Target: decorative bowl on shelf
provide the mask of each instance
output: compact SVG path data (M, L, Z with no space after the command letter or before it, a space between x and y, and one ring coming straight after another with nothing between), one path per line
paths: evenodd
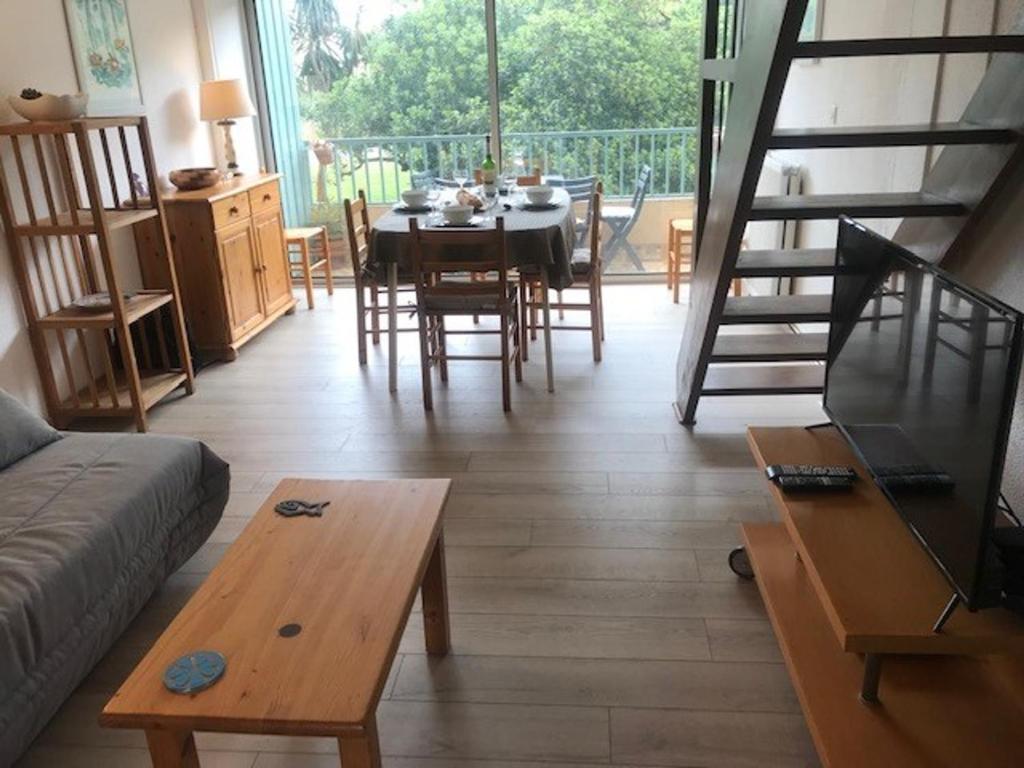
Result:
M216 168L210 167L198 167L196 168L187 168L171 171L168 177L170 182L178 189L184 191L198 190L214 186L222 179L220 171Z
M25 89L19 96L8 96L8 101L12 109L19 115L29 121L60 121L76 119L84 115L88 101L88 95L83 93L60 95L41 93L32 89Z
M82 311L96 313L109 312L112 308L112 301L109 292L98 292L100 293L87 294L80 297L72 302L72 306ZM124 300L130 300L136 295L132 292L124 292L122 295Z

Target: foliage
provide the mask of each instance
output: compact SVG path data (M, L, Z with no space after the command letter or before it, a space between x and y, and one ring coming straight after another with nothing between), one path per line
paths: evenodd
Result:
M291 25L293 43L301 57L299 77L306 91L328 91L335 82L352 75L362 60L367 39L360 29L358 18L352 27L343 27L334 0L296 0Z
M498 6L501 106L506 131L581 130L695 125L697 120L698 56L700 43L702 3L698 0L500 0ZM365 37L365 60L338 78L328 91L302 93L302 112L322 137L381 135L445 135L487 132L489 122L484 4L470 0L426 0L393 17ZM299 0L299 4L313 6L327 0Z

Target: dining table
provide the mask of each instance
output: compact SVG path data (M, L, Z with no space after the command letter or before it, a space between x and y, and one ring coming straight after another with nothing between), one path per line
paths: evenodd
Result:
M497 217L503 217L509 266L539 274L541 288L547 386L549 392L554 392L554 381L549 291L566 289L573 284L572 257L575 241L575 214L570 196L564 189L556 188L548 206L531 206L521 191L484 200L484 205L473 222L476 227L493 228ZM364 268L368 276L380 284L386 283L388 292L389 390L397 392L397 301L399 281L412 282L410 219L417 218L419 228L445 226L441 210L453 201L457 190L444 190L435 197L425 211L413 213L398 204L374 222L371 229L369 254Z

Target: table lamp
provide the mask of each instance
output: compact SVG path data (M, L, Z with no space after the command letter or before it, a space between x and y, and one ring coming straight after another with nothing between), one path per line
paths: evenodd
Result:
M245 85L241 79L226 79L202 82L200 88L200 116L203 121L214 122L223 127L227 168L227 176L231 177L240 175L230 128L235 124L234 118L251 116L256 113Z

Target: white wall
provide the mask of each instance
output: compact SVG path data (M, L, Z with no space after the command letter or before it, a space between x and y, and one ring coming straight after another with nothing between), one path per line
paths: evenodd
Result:
M812 127L930 123L934 115L940 120L958 120L984 71L987 57L980 55L947 56L941 76L939 56L915 56L838 59L793 65L779 114L778 127ZM925 148L786 151L778 154L804 167L804 193L909 191L919 189L927 165ZM942 35L947 0L824 0L824 38L865 38L885 36ZM948 0L950 15L949 34L989 34L1000 0ZM804 247L827 247L835 244L836 222L822 221L799 224L798 243ZM896 220L866 222L886 235L896 231Z
M180 166L209 164L213 158L208 128L198 121L198 85L202 78L195 28L189 0L127 0L145 110L149 118L157 164L161 175ZM74 92L77 86L61 0L0 0L0 96L16 93L29 85L43 91ZM0 243L0 385L38 410L42 410L42 396L5 243ZM0 104L0 123L18 119L9 109L4 98ZM131 250L130 241L122 238L117 247Z

